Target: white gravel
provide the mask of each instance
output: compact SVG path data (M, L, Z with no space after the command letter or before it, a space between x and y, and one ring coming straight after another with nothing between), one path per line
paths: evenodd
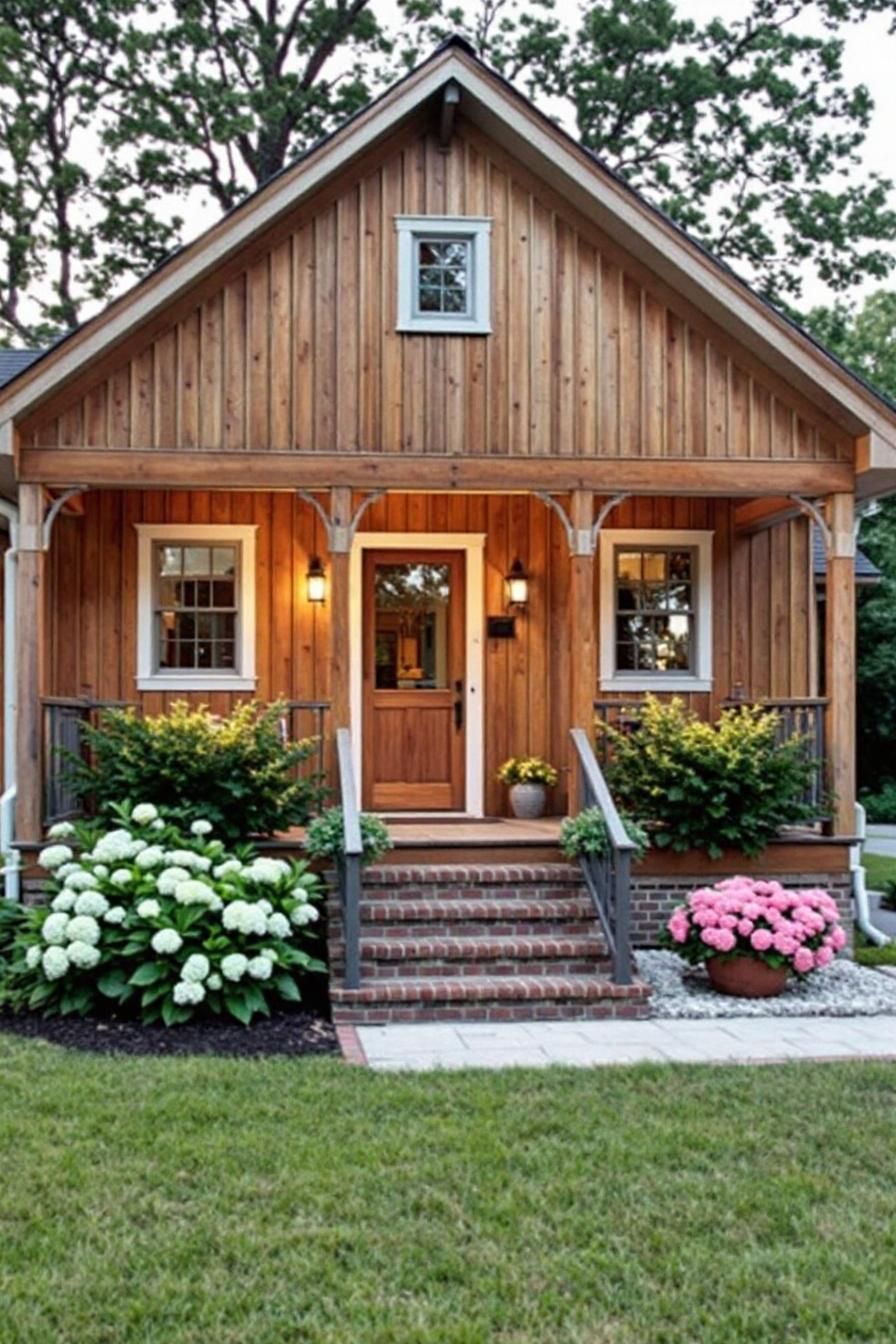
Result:
M896 981L873 970L842 959L800 981L792 977L780 997L764 999L748 999L723 995L712 990L703 967L692 967L671 951L640 951L636 954L637 972L653 989L650 1004L652 1017L676 1019L812 1016L850 1017L896 1013Z

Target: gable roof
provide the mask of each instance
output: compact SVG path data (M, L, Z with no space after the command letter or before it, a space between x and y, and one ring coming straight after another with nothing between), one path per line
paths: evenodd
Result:
M46 352L41 349L0 349L0 388L5 385L26 369Z
M321 188L333 174L364 153L425 104L434 103L450 82L460 88L463 114L578 207L607 233L637 254L648 267L815 402L820 410L863 444L856 467L867 476L865 494L896 488L896 407L756 293L740 277L540 111L506 80L479 60L464 39L451 38L409 74L233 208L193 242L178 249L145 278L20 371L0 393L0 425L23 418L143 324L159 316L174 301L262 231Z

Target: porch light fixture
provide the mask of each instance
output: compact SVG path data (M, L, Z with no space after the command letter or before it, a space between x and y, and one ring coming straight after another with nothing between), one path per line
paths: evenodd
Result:
M508 608L515 607L519 609L525 609L529 596L529 577L520 559L516 557L505 577L506 600Z
M322 563L319 557L315 555L310 562L306 578L308 602L321 605L326 599L326 574Z

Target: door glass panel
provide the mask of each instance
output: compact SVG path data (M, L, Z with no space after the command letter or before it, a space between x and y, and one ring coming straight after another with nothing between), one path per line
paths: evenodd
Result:
M414 690L444 689L448 687L448 620L450 597L451 565L409 562L376 564L374 578L374 643L375 685L377 689Z

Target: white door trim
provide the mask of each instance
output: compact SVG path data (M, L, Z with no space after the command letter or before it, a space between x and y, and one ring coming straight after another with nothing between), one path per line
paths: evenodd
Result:
M484 588L484 559L485 533L388 532L358 532L354 539L350 561L350 706L355 775L360 804L362 773L363 711L363 553L365 549L388 550L456 550L465 552L466 589L465 596L465 723L466 727L465 814L477 817L484 816L484 689L483 666Z

